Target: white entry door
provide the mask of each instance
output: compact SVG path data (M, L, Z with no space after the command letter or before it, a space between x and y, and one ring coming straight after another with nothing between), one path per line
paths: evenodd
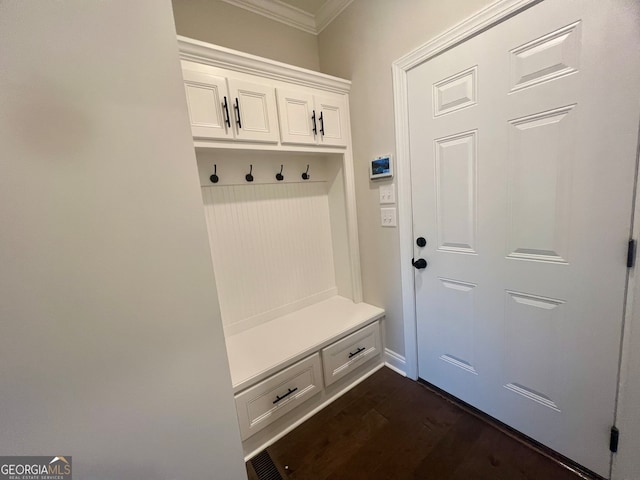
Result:
M613 423L627 270L626 263L630 231L638 134L640 69L638 59L629 57L625 47L639 42L640 8L634 0L545 0L408 72L408 87L414 235L426 239L426 247L413 246L415 254L428 264L415 272L419 376L599 474L609 476L609 432Z

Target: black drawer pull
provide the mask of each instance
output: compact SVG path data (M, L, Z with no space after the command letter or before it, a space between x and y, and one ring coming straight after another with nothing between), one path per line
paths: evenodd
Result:
M240 113L239 103L239 99L237 97L235 100L234 108L236 112L236 122L238 126L238 128L242 128Z
M224 120L228 128L229 127L230 128L231 127L229 110L228 109L227 97L225 95L224 97L224 101L223 105L224 111Z
M355 356L356 356L362 352L366 350L365 349L364 347L360 347L353 353L349 353L349 354L348 358L350 359Z
M287 393L282 396L276 396L276 400L273 401L273 404L276 404L285 398L298 390L297 386L296 388L291 389L289 388Z

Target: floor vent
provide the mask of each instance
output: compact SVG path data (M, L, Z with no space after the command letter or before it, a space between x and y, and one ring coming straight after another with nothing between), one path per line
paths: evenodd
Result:
M283 478L280 474L269 454L266 450L264 450L250 460L250 462L260 480L283 480Z

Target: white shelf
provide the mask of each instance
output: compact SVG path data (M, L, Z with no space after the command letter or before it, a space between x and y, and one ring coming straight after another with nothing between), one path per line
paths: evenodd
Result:
M291 364L372 322L384 316L384 309L364 303L355 303L349 299L339 296L335 296L331 298L226 338L227 349L234 394L256 383Z

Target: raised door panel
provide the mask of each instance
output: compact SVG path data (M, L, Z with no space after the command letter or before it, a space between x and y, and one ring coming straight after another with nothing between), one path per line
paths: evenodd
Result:
M477 206L477 131L471 131L435 140L435 159L437 219L437 243L439 251L476 254Z
M312 95L292 90L288 90L277 88L277 99L280 124L280 136L282 144L316 144L317 122L314 107L314 100Z
M194 138L223 139L233 139L234 135L231 126L228 109L224 105L229 105L229 101L226 78L212 75L206 73L187 70L183 70L183 76L192 133Z
M252 83L230 78L228 79L230 95L233 100L234 126L236 137L240 140L273 143L277 143L279 139L275 95L275 89L270 86Z
M326 146L333 146L346 147L348 140L347 134L348 130L346 122L346 97L342 95L337 95L333 96L316 96L315 101L316 113L318 116L318 130L319 134L318 139L319 143Z
M528 401L532 401L557 413L561 413L561 408L569 408L560 401L563 396L563 386L567 381L565 372L561 341L562 337L562 325L567 322L565 301L531 294L507 290L505 294L505 314L504 387Z
M569 263L570 213L574 157L575 133L575 104L531 115L510 121L509 144L508 204L509 208L508 228L508 258L565 263Z

